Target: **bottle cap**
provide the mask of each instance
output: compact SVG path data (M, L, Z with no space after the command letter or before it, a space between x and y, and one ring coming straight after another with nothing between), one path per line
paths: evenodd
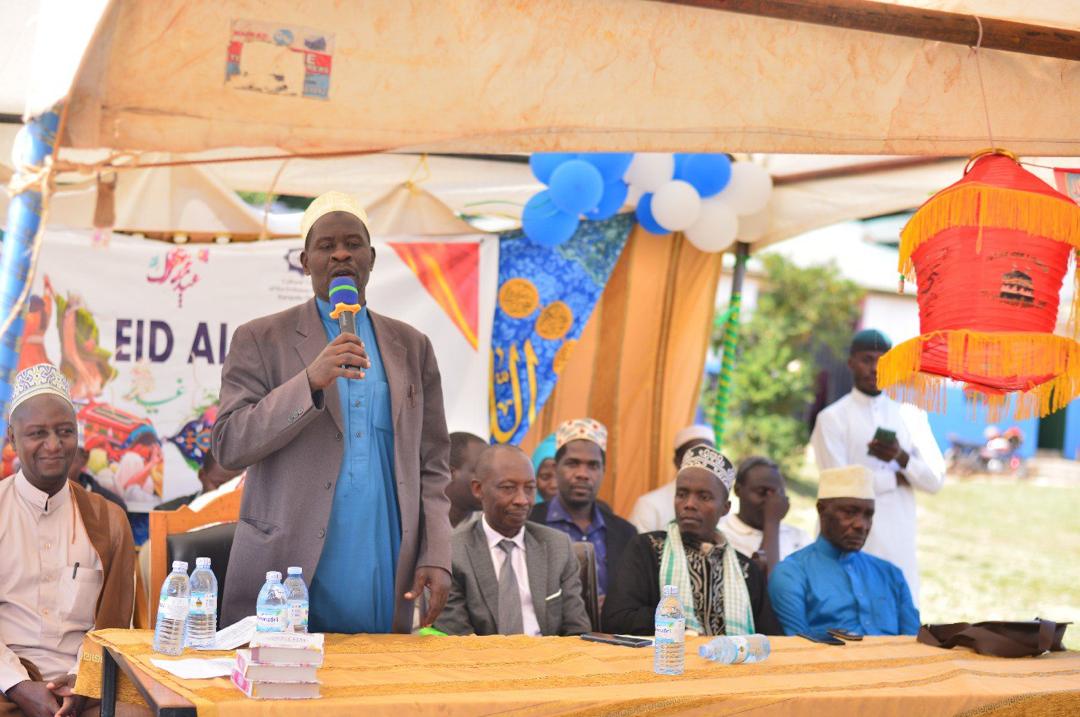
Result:
M272 582L280 582L282 577L280 571L268 571L266 574L266 580Z
M296 566L290 566L287 570L288 575L302 575L302 567Z
M198 557L196 560L196 568L210 568L211 564L211 558L207 557Z
M188 568L188 563L184 561L174 561L172 564L172 571L175 572L181 571L186 573Z
M674 585L664 585L662 594L664 597L675 596L679 596L679 591L678 586Z

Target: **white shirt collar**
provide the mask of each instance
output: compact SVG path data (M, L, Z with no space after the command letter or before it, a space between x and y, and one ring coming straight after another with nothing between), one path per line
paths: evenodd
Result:
M33 486L20 470L13 479L16 493L21 499L41 513L47 515L55 512L65 506L69 500L70 490L65 481L64 487L53 496Z
M511 540L517 547L523 551L525 550L524 532L524 525L515 536L508 538L492 528L487 521L485 516L481 515L481 523L490 549L497 548L500 542L505 539Z
M870 396L853 387L851 391L854 400L863 404L873 406L886 402L888 399L887 393L883 392L875 396Z
M728 513L727 518L727 528L734 533L744 535L760 535L762 532L743 522L736 513Z

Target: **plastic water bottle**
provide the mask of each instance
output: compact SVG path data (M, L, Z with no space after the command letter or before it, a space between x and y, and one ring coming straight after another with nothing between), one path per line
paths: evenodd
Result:
M256 632L282 632L286 630L288 622L286 591L281 581L281 573L277 571L268 571L266 575L266 581L258 596L256 608Z
M288 568L288 575L283 584L285 589L288 606L288 630L293 632L306 633L308 629L309 595L308 590L302 575L302 568L294 566Z
M662 597L655 612L654 672L658 674L673 675L680 675L684 672L685 652L685 619L680 600L677 586L667 585L663 588Z
M771 649L767 636L759 634L738 636L719 636L699 647L699 655L712 661L727 664L753 663L763 661L769 656Z
M177 656L183 653L186 621L188 616L190 588L187 572L188 564L182 561L174 561L172 565L172 571L162 586L157 614L153 647L154 651L171 656Z
M217 626L216 613L217 605L218 583L216 577L211 569L211 559L199 556L196 560L196 568L190 576L190 593L187 629L187 646L198 649L213 649Z

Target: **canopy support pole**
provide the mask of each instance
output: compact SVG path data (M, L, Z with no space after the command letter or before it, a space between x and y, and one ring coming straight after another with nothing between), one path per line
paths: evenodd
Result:
M723 342L723 353L713 414L713 421L717 447L721 448L723 444L727 416L730 403L731 387L736 360L743 283L751 244L742 241L736 243L735 262L732 278L731 292Z
M1080 33L1073 29L1023 23L961 13L949 12L863 0L658 0L666 3L878 33L973 47L978 46L981 32L981 48L1078 61L1080 57Z
M43 208L47 200L51 168L48 163L56 143L59 118L55 112L49 112L28 122L17 136L13 153L16 169L9 186L12 197L9 207L0 262L0 385L0 436L6 436L8 407L12 396L12 385L18 366L24 322L24 308L33 279L40 233L44 229Z

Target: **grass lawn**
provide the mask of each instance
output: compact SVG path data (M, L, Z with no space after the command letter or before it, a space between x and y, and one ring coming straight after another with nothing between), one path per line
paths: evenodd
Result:
M1028 620L1038 617L1077 623L1067 628L1066 646L1080 650L1080 486L1046 485L1002 479L957 479L950 476L940 494L929 495L919 492L918 554L922 579L921 612L922 622L937 623L999 619ZM813 504L817 484L806 480L790 481L792 507L787 520L813 534L817 515Z

